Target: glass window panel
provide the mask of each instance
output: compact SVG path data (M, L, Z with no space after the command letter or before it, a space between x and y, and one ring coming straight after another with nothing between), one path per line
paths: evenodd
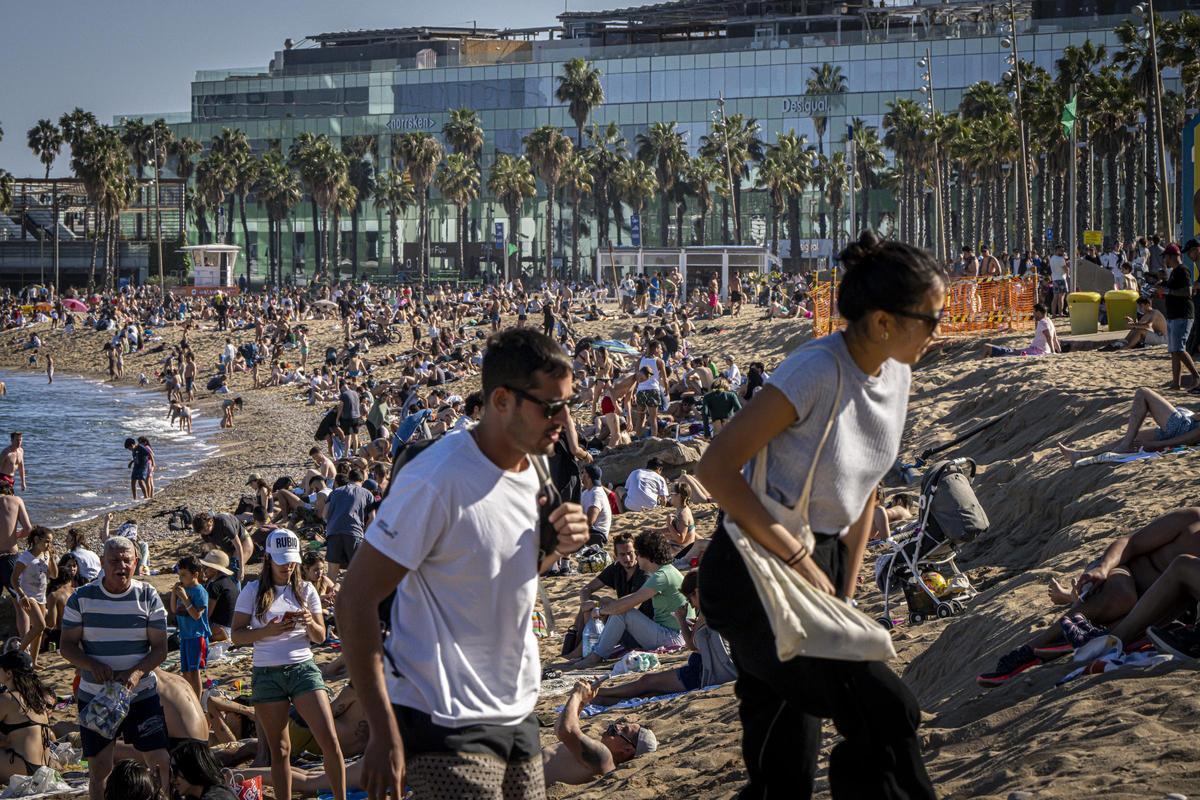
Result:
M650 62L650 71L659 71L666 68L666 59L662 56L652 56Z
M651 59L648 57L640 57L636 59L635 70L639 72L648 72L651 68Z
M754 66L763 66L771 64L771 51L764 49L765 50L760 50L754 53L753 61L752 62Z
M643 126L647 124L647 103L637 103L633 105L633 120L634 124Z
M681 58L683 57L676 55L666 56L663 60L663 69L668 70L678 70L680 67Z
M768 92L771 95L779 96L784 94L786 90L786 67L783 65L774 65L769 68Z
M675 74L678 85L677 99L694 99L697 95L697 91L707 90L707 76L708 70L687 70Z
M664 100L674 100L681 97L681 72L678 70L669 70L661 74L664 76L665 94Z
M651 74L651 102L663 102L666 98L665 90L666 76L669 73L661 72L656 72Z

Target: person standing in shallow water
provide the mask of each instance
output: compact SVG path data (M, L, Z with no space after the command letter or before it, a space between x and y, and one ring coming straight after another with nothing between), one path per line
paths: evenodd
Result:
M874 509L874 488L896 459L906 414L911 369L935 337L944 305L943 275L929 254L901 243L879 243L866 232L840 255L846 272L838 294L838 311L848 323L847 330L810 342L789 355L750 402L714 439L697 468L697 476L740 530L824 592L852 603ZM739 798L811 798L821 740L821 720L829 717L842 737L830 754L829 779L833 800L923 800L936 796L921 757L917 728L921 714L916 700L901 680L883 662L797 657L784 662L776 654L775 635L744 562L721 522L700 564L700 603L709 625L727 639L738 674L736 686L748 780ZM757 457L767 458L767 493L788 506L798 502L811 466L816 467L808 511L815 541L812 552L768 512L745 478L741 467ZM832 412L835 421L818 459L816 452Z

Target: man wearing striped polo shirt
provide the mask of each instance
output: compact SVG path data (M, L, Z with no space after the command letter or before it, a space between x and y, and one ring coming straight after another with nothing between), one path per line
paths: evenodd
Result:
M135 693L128 714L112 740L84 726L80 728L83 757L89 761L90 800L101 800L113 765L116 736L133 746L158 773L160 786L169 787L170 771L166 725L153 671L167 655L166 611L156 590L150 584L133 580L137 567L137 551L132 541L119 535L106 540L102 556L103 577L74 591L63 611L60 647L62 656L82 673L76 698L82 710L106 683L118 683Z

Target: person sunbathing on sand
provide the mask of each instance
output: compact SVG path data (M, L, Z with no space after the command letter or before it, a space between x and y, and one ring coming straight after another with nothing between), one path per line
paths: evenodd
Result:
M1175 406L1154 390L1144 387L1136 390L1134 396L1126 432L1120 440L1089 450L1072 449L1060 441L1058 446L1063 455L1074 465L1082 458L1097 456L1107 452L1132 453L1139 450L1159 451L1181 446L1190 446L1200 443L1200 421L1191 410ZM1141 431L1147 416L1152 416L1159 429L1153 431Z
M1118 538L1107 547L1101 558L1091 563L1069 589L1054 579L1048 587L1050 599L1057 605L1070 605L1069 613L1025 644L1002 656L993 671L979 675L976 682L987 688L1002 685L1027 669L1070 652L1074 643L1084 643L1099 632L1096 626L1111 626L1118 636L1136 634L1140 629L1129 630L1130 625L1147 625L1137 621L1147 615L1133 613L1141 597L1179 596L1179 571L1190 568L1200 557L1200 507L1185 507L1168 512L1132 534ZM1169 588L1153 588L1163 579ZM1154 599L1151 608L1159 609L1159 600Z
M616 770L617 766L645 753L654 752L658 745L655 734L647 727L621 719L608 725L598 740L588 736L583 732L579 718L579 711L595 699L597 685L580 680L574 688L556 722L555 732L559 741L541 750L546 787L556 783L576 785L589 783Z

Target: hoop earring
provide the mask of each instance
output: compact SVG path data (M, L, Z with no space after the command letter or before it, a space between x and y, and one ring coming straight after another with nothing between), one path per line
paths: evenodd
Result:
M882 335L882 339L886 341L888 340L890 335L888 331L884 331Z

